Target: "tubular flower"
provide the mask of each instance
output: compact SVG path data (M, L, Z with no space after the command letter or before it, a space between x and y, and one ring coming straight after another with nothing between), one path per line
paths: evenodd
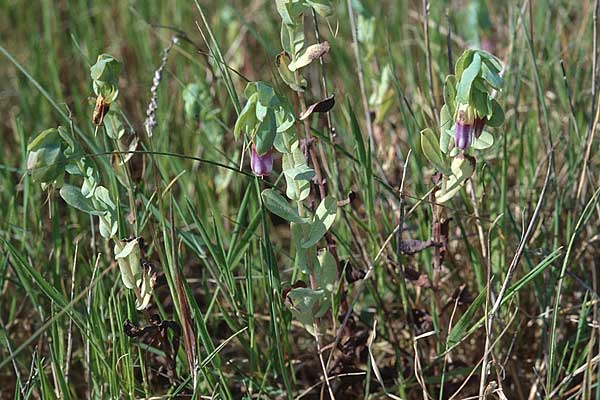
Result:
M262 156L257 153L254 144L251 151L251 168L253 172L256 176L263 177L268 175L271 173L273 166L273 161L272 150L270 150Z
M466 150L471 144L473 139L474 127L476 123L473 110L466 104L461 104L457 111L455 123L455 146L461 150Z

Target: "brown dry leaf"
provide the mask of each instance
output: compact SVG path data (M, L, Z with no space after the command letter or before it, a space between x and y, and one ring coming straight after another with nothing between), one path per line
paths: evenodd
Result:
M418 252L420 252L426 249L438 245L434 241L430 239L426 241L417 240L411 239L403 240L400 244L400 249L404 254L409 255L413 255Z
M315 112L320 113L325 113L331 110L335 103L335 96L333 93L332 95L315 103L308 107L306 111L300 115L299 119L304 120Z
M308 46L305 50L297 59L293 61L288 65L288 69L293 72L297 70L310 64L314 60L319 58L330 50L330 46L328 42L324 41L324 42Z

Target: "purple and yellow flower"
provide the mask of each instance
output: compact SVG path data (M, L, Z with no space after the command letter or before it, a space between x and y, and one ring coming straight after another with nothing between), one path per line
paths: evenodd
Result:
M455 135L454 135L456 147L461 150L465 150L472 144L474 129L474 111L466 104L461 104L457 110L455 122Z

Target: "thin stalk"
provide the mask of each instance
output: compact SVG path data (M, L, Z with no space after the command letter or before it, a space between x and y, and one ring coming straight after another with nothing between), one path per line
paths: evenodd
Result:
M313 143L311 143L312 139L310 124L308 118L303 120L303 123L305 134L306 151L305 156L311 163L315 171L315 178L317 181L317 185L319 189L320 198L323 199L326 197L326 191L319 164L315 154L312 150ZM304 92L296 92L302 114L306 113L306 104ZM297 84L300 85L300 79L298 71L295 71L294 75Z
M337 154L335 146L332 146L332 157L334 170L336 179L334 183L336 190L336 192L340 198L343 196L341 183L339 173L339 168ZM327 98L329 95L327 88L327 76L322 54L319 58L320 70L321 98ZM331 144L335 143L336 133L332 120L330 112L329 111L325 113L326 119L326 125ZM321 39L318 25L318 21L316 12L313 7L312 11L314 28L315 30L315 35L317 43L321 43Z
M361 95L369 139L369 154L374 150L374 137L371 117L369 109L364 78L364 75L361 61L360 50L358 40L356 24L353 11L352 0L347 0L347 4L352 34L355 59L357 66L357 71Z

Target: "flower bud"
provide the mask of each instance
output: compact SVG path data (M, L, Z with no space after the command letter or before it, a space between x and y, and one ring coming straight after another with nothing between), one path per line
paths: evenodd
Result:
M253 172L256 176L263 177L268 175L271 173L273 166L273 161L272 150L270 150L262 156L257 153L254 144L251 151L251 168Z

